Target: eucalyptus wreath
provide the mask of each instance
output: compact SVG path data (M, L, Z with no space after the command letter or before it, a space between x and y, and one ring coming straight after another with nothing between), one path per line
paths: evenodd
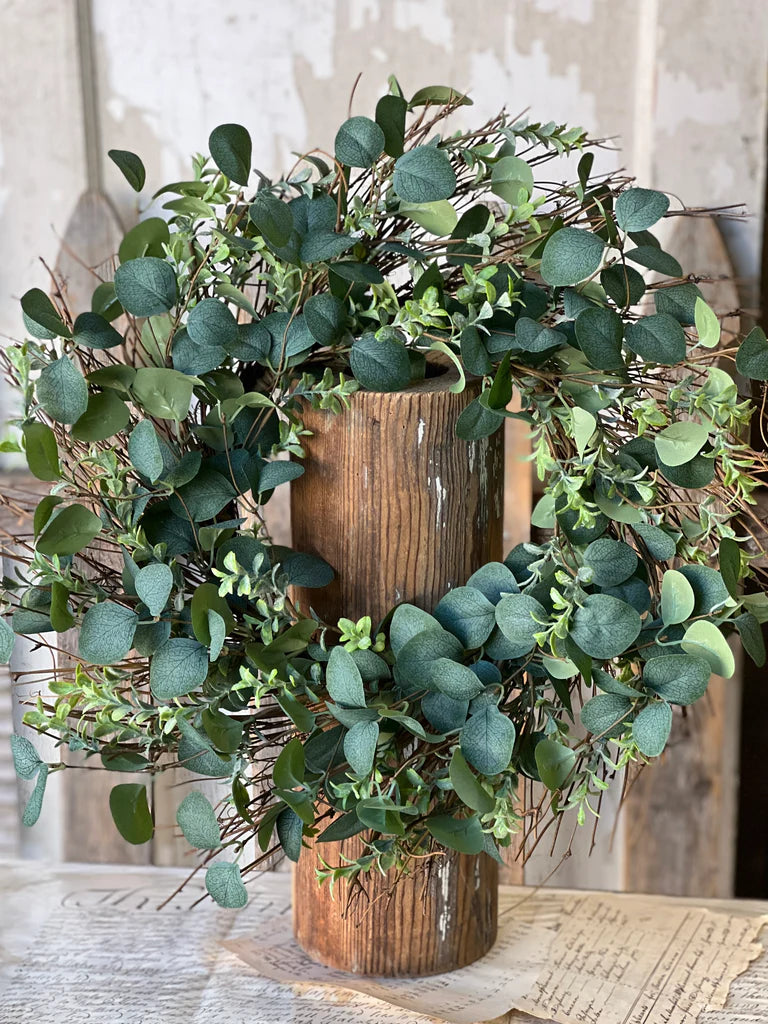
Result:
M6 451L24 451L31 474L51 485L32 515L33 535L17 538L2 596L11 621L0 620L0 654L8 661L16 634L34 635L59 663L24 718L27 725L114 771L153 775L178 765L223 783L218 805L191 791L178 807L177 825L200 855L210 896L227 907L246 902L242 877L281 850L294 861L313 837L320 878L356 878L447 849L495 856L542 815L574 811L578 824L597 812L601 793L620 770L663 753L677 708L702 698L712 674L734 673L733 634L759 665L766 659L759 625L768 619L760 524L753 504L766 462L743 440L756 407L734 379L768 380L768 340L757 327L739 345L650 229L672 213L669 198L618 173L592 172L596 146L582 129L497 116L474 130L453 130L471 100L449 88L427 87L408 99L392 78L371 119L353 115L339 127L332 154L313 149L278 181L252 169L252 141L242 125L217 126L187 180L164 185L120 244L112 276L97 280L90 311L69 310L62 281L21 298L27 338L3 352L4 369L21 402ZM544 495L532 514L540 538L481 568L429 611L404 603L375 626L369 617L328 623L291 601L292 587L323 587L344 568L273 543L262 513L274 490L303 473L305 405L343 416L357 389L402 390L448 360L483 386L458 420L457 433L469 443L490 436L513 414L527 424ZM115 784L108 802L118 830L132 844L149 841L155 827L146 784ZM35 785L23 819L37 820L49 770L27 737L13 736L16 768ZM365 856L331 864L322 844L361 834ZM109 152L136 192L144 187L145 167L133 152ZM523 815L519 796L524 778L543 783L548 797ZM21 512L22 495L2 499Z

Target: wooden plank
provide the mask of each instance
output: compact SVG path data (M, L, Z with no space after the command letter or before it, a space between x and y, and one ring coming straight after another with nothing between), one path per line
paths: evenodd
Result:
M708 897L727 897L733 894L738 783L737 771L740 695L739 671L731 680L713 678L706 698L683 714L677 712L668 749L662 759L640 774L631 787L624 812L626 834L624 888L635 891ZM677 218L666 246L696 278L708 302L719 312L735 314L724 321L724 341L738 329L739 297L729 256L716 222L709 218Z
M516 544L531 541L530 519L533 506L533 464L528 460L531 450L528 425L519 420L507 419L505 424L504 461L503 547L505 556ZM524 867L521 859L519 842L515 841L505 852L505 865L499 870L500 882L504 884L522 884L525 879ZM516 393L509 407L512 411L519 411L520 405L519 397ZM523 802L522 792L519 801Z
M468 445L454 436L457 417L479 392L479 380L458 397L447 390L454 376L446 372L402 393L358 392L349 409L339 416L307 410L304 417L314 435L309 442L305 474L294 483L292 515L295 547L321 555L338 570L335 582L323 590L296 592L303 609L310 604L332 625L343 615L355 619L366 614L380 620L394 605L408 600L430 611L447 589L461 585L482 564L501 555L503 432L485 441ZM411 865L412 873L392 889L394 876L372 873L364 879L365 897L342 880L336 883L335 899L327 885L317 887L315 850L303 850L294 875L294 927L298 942L318 961L359 973L395 975L433 974L471 962L488 950L496 933L496 864L488 856L468 857L449 854ZM337 844L323 844L320 851L326 863L335 865L364 853L360 836Z

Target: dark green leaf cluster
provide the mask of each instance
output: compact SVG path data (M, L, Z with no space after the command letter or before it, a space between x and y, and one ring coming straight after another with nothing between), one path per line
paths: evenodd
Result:
M207 891L226 907L246 900L238 862L253 835L265 860L279 847L295 861L309 836L322 844L363 832L367 852L357 863L332 867L331 876L396 865L439 847L497 856L520 825L520 779L544 783L554 814L573 807L580 821L616 767L663 752L677 707L701 698L712 674L733 674L732 635L760 665L768 604L746 524L762 464L742 440L753 409L719 354L720 320L651 231L668 210L669 197L616 176L592 178L592 145L580 129L495 118L469 132L442 133L444 117L471 101L447 87L428 87L407 100L395 80L371 117L352 116L337 130L331 158L314 151L277 182L253 170L249 132L235 123L217 127L189 179L159 189L166 217L149 217L125 234L114 279L98 284L89 310L71 310L34 288L21 299L28 341L5 352L6 371L20 394L19 436L31 473L52 487L34 511L29 563L3 590L11 621L0 620L0 653L7 662L16 635L78 632L79 666L57 676L26 720L114 771L153 773L175 763L223 783L219 807L193 792L179 806L177 825L207 862ZM291 602L290 587L326 587L335 571L318 557L272 543L261 513L276 489L303 474L303 412L307 405L341 414L358 388L395 392L452 367L458 392L472 375L483 387L459 418L457 433L473 446L515 417L527 426L544 494L531 519L538 539L479 569L428 612L405 602L377 625L368 618L326 623ZM148 788L133 782L116 785L109 801L115 825L129 842L146 842L155 830ZM15 737L16 770L37 782L24 819L37 820L48 769L27 739ZM768 341L757 327L737 348L735 370L756 381L768 381ZM577 180L557 189L537 185L562 176L541 165L580 150ZM109 154L137 192L145 186L144 166L132 152Z

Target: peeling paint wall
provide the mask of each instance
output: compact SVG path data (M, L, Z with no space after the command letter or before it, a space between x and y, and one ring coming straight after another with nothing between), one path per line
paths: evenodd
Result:
M693 206L745 201L752 219L725 226L745 306L755 306L764 190L768 39L768 3L748 0L504 0L220 0L215 5L198 0L93 0L96 93L103 149L126 148L140 153L147 167L149 187L185 175L189 154L205 148L210 129L224 120L245 123L254 138L254 164L270 175L292 163L293 153L315 145L330 149L337 124L346 116L350 91L358 72L364 72L352 103L354 113L370 113L392 72L409 92L425 84L446 83L471 93L476 105L456 118L485 119L505 104L514 114L529 109L533 119L570 121L617 142L598 156L603 168L626 166L645 184L668 190ZM49 284L40 256L52 266L70 215L87 181L74 0L0 0L0 334L18 338L22 324L17 299L27 288ZM103 185L127 226L145 212L114 166L103 157ZM610 886L619 868L611 876L589 880Z

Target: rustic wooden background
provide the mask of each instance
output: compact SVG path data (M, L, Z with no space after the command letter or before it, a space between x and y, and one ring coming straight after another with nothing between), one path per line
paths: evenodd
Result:
M539 118L585 124L593 134L617 139L600 157L603 168L628 166L644 185L660 187L697 206L744 201L751 217L719 226L700 220L668 242L686 266L711 277L734 276L709 286L721 309L757 316L766 144L768 6L751 0L624 0L496 0L480 5L448 0L268 0L246 5L227 0L211 5L198 0L24 0L4 0L0 16L0 334L16 339L21 328L17 298L29 287L49 285L39 256L65 274L72 297L88 289L74 253L93 266L110 257L120 232L148 213L103 155L111 146L141 153L152 185L184 176L188 154L204 148L210 128L223 121L240 121L252 131L256 166L273 174L308 144L330 145L357 71L363 71L353 110L368 112L393 71L407 90L438 81L467 90L475 98L474 119L493 114L501 103ZM738 770L766 738L754 673L747 680L750 750L740 750L741 680L715 683L706 702L677 726L666 762L634 784L625 812L615 821L616 793L604 802L594 853L591 830L584 829L551 881L558 884L724 897L733 893L738 833L744 870L740 892L766 873L765 805L755 808L752 771L739 791ZM40 824L22 834L17 825L19 793L11 770L6 736L21 713L5 675L0 678L0 855L174 863L185 856L172 827L177 788L157 785L154 802L164 825L150 848L127 848L103 814L107 784L99 772L86 788L55 775ZM505 544L527 539L532 484L523 436L508 428ZM561 836L554 858L543 840L524 868L526 882L543 882L560 861L570 835ZM15 671L46 667L22 650L13 661ZM5 462L4 489L15 465ZM9 412L8 396L0 393L2 412ZM28 675L19 693L34 688Z

